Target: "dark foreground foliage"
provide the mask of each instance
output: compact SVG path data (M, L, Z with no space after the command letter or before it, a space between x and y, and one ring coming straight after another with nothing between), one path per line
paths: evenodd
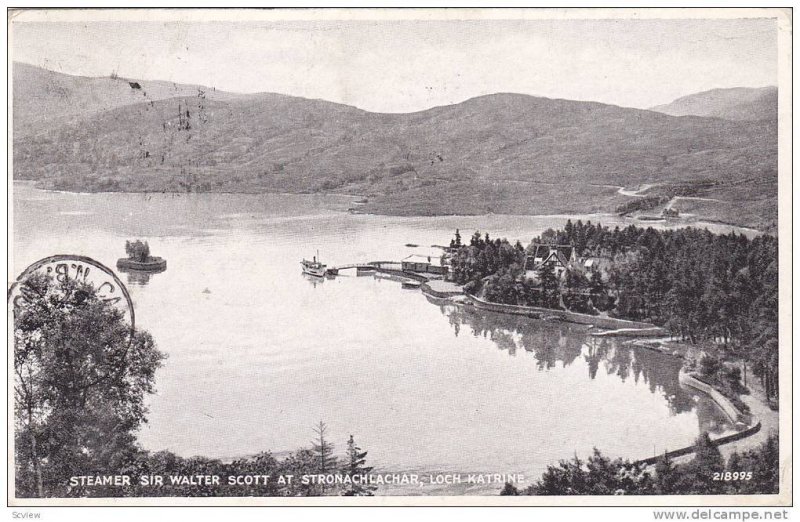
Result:
M706 433L697 439L693 460L683 464L677 464L665 457L651 468L625 460L608 458L595 448L594 454L584 461L577 458L562 461L557 465L548 467L546 472L533 485L521 491L511 484L506 484L500 495L680 495L703 494L778 494L779 484L778 435L771 435L760 447L741 453L735 453L725 462L717 447L713 445Z
M149 334L139 331L132 334L120 311L98 296L93 286L70 278L59 281L49 277L34 275L21 284L21 297L15 300L14 315L15 458L17 496L48 496L65 490L68 477L92 470L103 472L119 469L135 443L135 432L145 421L145 396L153 391L154 374L164 357Z
M130 486L78 486L62 488L52 492L50 496L67 497L245 497L338 495L347 496L373 496L376 486L345 479L366 475L373 469L365 465L367 452L361 450L350 435L344 457L337 457L330 453L334 446L326 440L324 429L311 448L302 448L280 459L268 451L229 462L203 457L184 458L167 451L149 452L133 448L123 457L113 473L130 477ZM309 478L321 475L342 477L342 482L329 484ZM218 483L196 478L218 476ZM153 477L161 477L164 483L156 483ZM83 474L96 474L95 469Z

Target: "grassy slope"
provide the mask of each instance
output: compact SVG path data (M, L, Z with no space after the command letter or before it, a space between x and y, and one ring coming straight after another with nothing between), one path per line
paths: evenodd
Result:
M708 117L715 117L737 121L773 120L777 118L778 100L776 87L771 86L762 88L742 88L716 89L702 92L679 98L669 104L653 107L652 110L675 116L683 116L690 115Z
M488 212L524 214L611 210L629 198L597 185L635 186L646 183L666 184L703 179L715 180L714 198L742 204L741 180L751 179L747 199L776 201L776 129L773 122L731 122L718 119L690 117L677 118L658 113L599 104L504 94L480 97L458 104L410 114L377 114L334 103L270 94L242 96L222 95L201 100L188 88L186 95L96 111L85 117L70 116L65 123L15 137L14 171L16 179L41 179L46 186L70 190L267 192L272 191L353 193L368 196L365 211L398 214L475 214ZM191 130L178 130L178 103L190 109ZM743 221L724 219L742 224L762 225L770 213L761 208Z
M208 98L226 100L244 96L215 90L208 87L178 84L161 81L129 80L140 84L140 89L133 89L128 80L121 78L113 79L109 77L92 78L67 75L16 62L13 65L13 96L14 130L16 136L25 135L72 121L81 121L87 117L98 113L127 105L161 100L178 96L196 96L200 87L204 90Z

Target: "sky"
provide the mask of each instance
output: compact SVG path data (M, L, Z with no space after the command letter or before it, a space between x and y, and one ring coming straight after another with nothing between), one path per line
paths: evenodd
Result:
M134 22L102 21L80 22L13 20L12 25L12 59L68 74L105 77L113 71L125 78L198 84L234 92L271 92L329 100L376 112L412 112L499 92L513 92L545 97L595 101L630 107L646 108L669 102L681 96L714 88L777 86L777 26L774 18L716 20L688 19L678 20L426 20L372 21L368 20L282 21L180 21Z

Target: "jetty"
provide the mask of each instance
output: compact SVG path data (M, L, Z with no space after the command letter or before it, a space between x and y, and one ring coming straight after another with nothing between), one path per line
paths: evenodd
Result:
M330 267L327 268L327 274L334 275L338 275L340 271L351 270L356 270L357 273L363 273L380 271L386 273L397 273L403 275L401 262L395 261L372 261L364 263L354 263Z

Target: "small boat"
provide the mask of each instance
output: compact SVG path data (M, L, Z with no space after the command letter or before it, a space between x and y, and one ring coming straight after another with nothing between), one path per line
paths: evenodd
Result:
M326 265L321 263L317 259L315 255L311 261L304 259L301 262L302 272L309 275L316 277L323 277L326 275L327 269Z
M416 289L420 288L421 284L421 282L413 280L407 280L402 282L401 287L402 285L402 288L412 289Z

